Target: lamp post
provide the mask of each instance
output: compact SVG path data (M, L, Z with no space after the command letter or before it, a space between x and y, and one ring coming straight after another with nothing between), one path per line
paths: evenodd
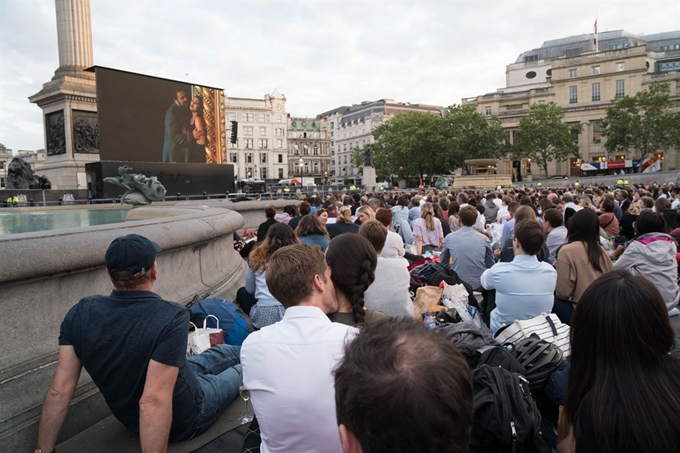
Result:
M303 167L304 161L303 157L301 157L299 158L300 174L300 185L301 189L303 185L302 180L303 182Z
M324 184L327 185L328 185L328 171L324 171Z

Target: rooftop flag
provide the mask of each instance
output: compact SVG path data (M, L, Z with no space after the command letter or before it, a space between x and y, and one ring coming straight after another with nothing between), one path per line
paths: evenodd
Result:
M595 51L598 51L598 44L597 39L598 35L597 28L597 18L594 24L594 39Z

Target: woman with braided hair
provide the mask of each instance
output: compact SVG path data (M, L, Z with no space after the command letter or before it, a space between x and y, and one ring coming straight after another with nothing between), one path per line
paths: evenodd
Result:
M365 291L375 279L375 270L377 262L377 255L371 243L366 239L354 233L345 233L331 240L326 252L326 261L331 270L331 280L334 286L339 308L338 312L330 315L331 321L354 326L361 325L365 322L374 322L380 319L389 318L385 313L364 308L364 299Z

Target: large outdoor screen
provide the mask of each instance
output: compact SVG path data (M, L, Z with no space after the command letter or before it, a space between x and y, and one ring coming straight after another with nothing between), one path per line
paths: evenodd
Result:
M104 161L123 161L185 163L226 163L226 137L224 111L224 93L222 89L213 88L95 66L96 78L100 159Z

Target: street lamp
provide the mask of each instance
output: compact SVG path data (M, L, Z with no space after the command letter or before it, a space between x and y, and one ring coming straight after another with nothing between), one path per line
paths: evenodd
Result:
M299 158L300 174L300 186L302 189L303 183L302 185L303 177L303 167L304 161L303 157L301 157Z
M328 185L328 171L324 171L324 184L327 185Z

